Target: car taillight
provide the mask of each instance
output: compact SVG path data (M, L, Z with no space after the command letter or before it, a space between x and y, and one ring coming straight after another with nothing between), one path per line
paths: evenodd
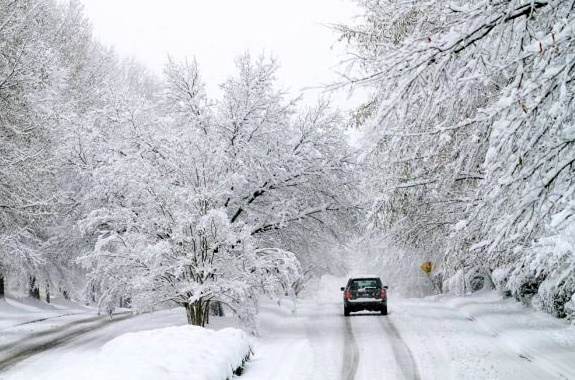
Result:
M380 295L382 299L385 299L386 297L386 291L385 289L381 289L380 291Z
M347 299L350 299L351 298L351 294L350 290L346 290L345 293L344 297Z

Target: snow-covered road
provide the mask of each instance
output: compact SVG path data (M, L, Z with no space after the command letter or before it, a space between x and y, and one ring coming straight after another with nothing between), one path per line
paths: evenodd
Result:
M98 352L105 343L125 333L175 325L186 324L185 314L179 310L170 310L134 316L128 313L116 314L111 321L107 316L98 316L94 309L81 309L43 310L30 307L30 314L11 314L0 308L4 312L2 316L7 318L3 319L0 331L0 380L15 379L23 380L44 378L56 370L90 361Z
M575 379L575 328L566 322L522 306L511 300L503 300L495 292L467 297L440 297L433 299L390 299L390 315L382 316L377 313L356 313L344 318L341 301L324 302L302 301L294 314L271 303L262 306L261 338L256 342L256 354L242 377L246 380L277 379L341 380L403 379Z
M559 320L491 292L463 297L444 296L424 299L401 299L390 293L388 316L366 312L344 317L339 291L334 291L329 298L322 295L299 302L296 311L292 312L293 305L289 300L260 302L260 336L251 338L255 353L240 379L247 380L306 380L442 379L575 379L575 326L566 321ZM36 352L20 362L0 370L0 380L44 378L66 367L85 368L107 342L123 333L185 324L185 314L178 309L114 320L111 324L80 313L12 327L3 327L0 334L4 358L31 345L54 341L59 344L41 353ZM211 329L232 325L238 326L236 318L213 318ZM98 329L75 334L82 329L87 329L91 324ZM170 358L158 358L168 363Z
M421 379L412 350L401 337L392 319L388 316L382 316L378 313L356 313L349 317L344 317L341 302L324 302L302 301L298 307L297 313L290 315L289 309L285 308L283 314L277 311L283 310L272 303L262 306L262 314L266 315L262 320L262 335L256 344L256 354L253 360L248 364L244 380L278 379L286 380L297 379L340 379L344 380L361 379Z
M0 333L2 336L0 347L0 371L37 354L48 350L53 347L64 345L66 342L78 337L102 328L112 323L115 323L130 316L129 314L117 316L112 321L106 317L85 313L72 313L24 323L3 329Z

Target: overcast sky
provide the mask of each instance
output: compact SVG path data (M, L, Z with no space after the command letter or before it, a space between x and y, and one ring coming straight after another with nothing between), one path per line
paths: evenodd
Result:
M196 57L203 78L212 96L221 82L234 73L234 58L248 50L254 55L264 52L273 54L279 61L281 66L278 77L282 86L295 92L307 87L315 87L335 80L338 63L343 59L342 46L336 44L338 35L329 28L329 24L345 22L349 24L360 12L350 0L165 0L161 1L137 0L81 0L85 6L85 13L93 24L95 37L107 45L113 45L118 53L124 56L133 56L153 70L160 74L168 53L176 58Z

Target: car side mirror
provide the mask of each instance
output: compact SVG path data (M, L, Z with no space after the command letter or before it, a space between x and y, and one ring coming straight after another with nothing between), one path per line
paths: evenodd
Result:
M340 290L343 291L345 290L345 287L341 287Z
M386 289L387 291L388 287L386 284L384 287L383 285L383 289Z

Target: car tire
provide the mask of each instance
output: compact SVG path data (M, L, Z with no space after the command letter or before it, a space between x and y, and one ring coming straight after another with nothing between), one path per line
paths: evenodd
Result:
M344 316L350 316L350 312L348 308L344 307Z
M381 311L381 315L387 315L388 313L387 309L387 305L383 306L382 305Z

